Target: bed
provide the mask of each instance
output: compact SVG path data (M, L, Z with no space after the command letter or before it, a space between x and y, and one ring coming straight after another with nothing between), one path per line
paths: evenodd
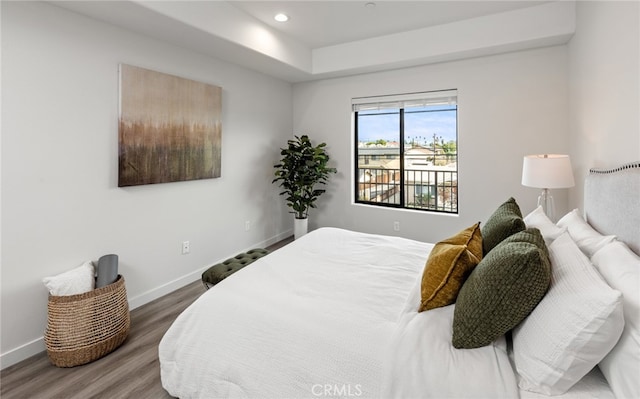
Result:
M516 202L512 198L500 206L483 227L475 225L455 236L465 243L444 241L432 244L403 238L368 234L333 228L321 228L258 260L207 291L176 319L159 344L162 384L169 394L180 398L313 398L313 397L361 397L361 398L546 398L552 395L564 398L613 398L640 392L638 381L628 377L637 371L640 375L640 335L638 335L640 248L640 164L627 165L614 171L592 171L585 184L585 213L574 210L555 224L537 210L509 223L520 226L517 233L505 233L492 249L477 247L479 233L494 238L490 227L496 216ZM515 316L523 320L493 321L502 316L491 305L488 310L476 304L485 300L496 300L491 296L503 288L485 290L490 299L474 297L475 291L468 287L483 286L487 268L478 266L498 257L501 248L528 248L526 253L535 253L536 279L548 280L509 291L509 296L531 302L532 295L548 284L530 307L526 307ZM430 262L439 254L448 254L454 248L457 269L462 259L475 264L464 272L450 269L430 298L439 298L458 272L459 285L452 304L435 306L420 312L425 302L425 274ZM600 288L564 288L561 263L577 263L596 272L590 280L580 272L580 284L596 284ZM577 314L591 324L567 327L560 324L575 315L574 307L603 310L597 316ZM488 344L472 342L499 323L503 329ZM461 337L465 311L471 314L470 322L477 333ZM571 328L594 330L585 339L583 332L572 333ZM624 263L624 273L608 264L619 261ZM531 234L534 229L544 241L543 246ZM585 293L598 298L593 306ZM566 336L556 343L553 334ZM592 295L592 291L607 291L603 295ZM521 309L509 301L509 308ZM601 195L605 186L609 195ZM626 193L622 199L614 193ZM584 219L598 229L591 229ZM571 247L572 255L564 254Z

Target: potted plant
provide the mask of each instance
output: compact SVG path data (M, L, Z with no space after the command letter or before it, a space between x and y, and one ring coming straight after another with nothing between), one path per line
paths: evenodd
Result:
M288 140L288 147L281 149L282 158L278 164L274 165L276 178L271 183L279 182L283 190L279 195L286 195L287 204L291 209L290 213L294 213L294 235L296 239L307 233L308 225L308 213L310 208L316 208L315 201L327 190L315 188L316 184L326 184L330 173L336 173L336 169L327 166L329 155L325 152L326 143L313 146L307 134Z

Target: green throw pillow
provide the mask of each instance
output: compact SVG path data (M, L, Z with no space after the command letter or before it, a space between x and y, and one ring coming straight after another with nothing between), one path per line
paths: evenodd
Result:
M525 224L519 207L514 198L510 198L499 206L486 222L481 229L481 233L483 238L483 250L485 256L504 239L512 235L525 229Z
M502 241L505 242L527 242L535 245L542 250L544 254L547 259L549 258L549 252L544 239L539 229L531 227L524 230L520 232L514 234Z
M537 232L525 232L501 243L483 258L465 282L458 295L454 311L452 346L456 348L475 348L487 345L513 328L526 318L544 296L551 282L551 264L544 249L526 240ZM517 241L524 236L525 241Z

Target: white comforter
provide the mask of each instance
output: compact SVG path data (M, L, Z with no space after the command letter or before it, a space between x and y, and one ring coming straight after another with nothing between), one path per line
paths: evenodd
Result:
M182 398L285 398L352 397L371 398L518 397L518 390L502 339L494 345L472 350L456 350L451 345L451 323L453 306L417 314L419 287L417 283L432 245L402 238L372 235L331 228L321 228L244 268L209 290L178 317L161 341L159 351L163 387L172 395Z

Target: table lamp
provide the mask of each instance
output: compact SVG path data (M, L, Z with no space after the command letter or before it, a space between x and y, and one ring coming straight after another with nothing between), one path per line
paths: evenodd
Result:
M560 154L543 154L539 155L526 155L523 162L522 181L522 185L529 187L542 188L542 192L538 198L538 206L542 206L545 213L552 221L555 221L555 212L553 198L549 191L550 189L567 188L575 185L569 156Z

